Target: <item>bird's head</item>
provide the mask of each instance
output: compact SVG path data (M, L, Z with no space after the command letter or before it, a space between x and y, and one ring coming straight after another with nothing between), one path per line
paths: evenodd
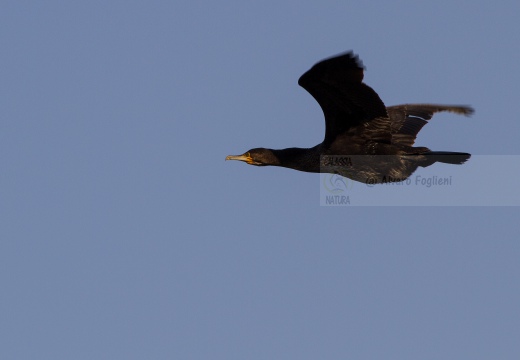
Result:
M280 163L278 158L271 149L261 148L252 149L241 155L231 155L227 156L225 160L238 160L243 161L251 165L261 166L272 165L279 165Z

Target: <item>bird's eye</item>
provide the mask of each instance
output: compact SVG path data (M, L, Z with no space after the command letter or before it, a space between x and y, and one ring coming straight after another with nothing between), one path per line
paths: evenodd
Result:
M250 152L247 152L246 155L246 157L251 157Z

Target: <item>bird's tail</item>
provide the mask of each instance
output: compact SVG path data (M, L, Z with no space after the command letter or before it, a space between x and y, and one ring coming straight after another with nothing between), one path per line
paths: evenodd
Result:
M432 164L436 162L440 162L442 163L459 165L465 163L472 155L468 153L455 152L443 151L430 151L422 154L427 158L427 166Z

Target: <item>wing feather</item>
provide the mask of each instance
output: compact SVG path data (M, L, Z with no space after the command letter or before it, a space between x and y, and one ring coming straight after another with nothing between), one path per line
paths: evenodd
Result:
M384 104L374 90L362 82L364 68L358 57L351 52L347 52L319 62L300 77L298 83L314 97L322 109L325 117L326 127L324 144L329 144L340 134L355 126L372 121L377 118L387 118L387 113Z
M401 145L410 146L414 144L417 134L428 121L432 118L435 113L445 111L468 116L475 112L470 106L450 105L426 104L407 104L401 105L386 107L391 124L392 143Z

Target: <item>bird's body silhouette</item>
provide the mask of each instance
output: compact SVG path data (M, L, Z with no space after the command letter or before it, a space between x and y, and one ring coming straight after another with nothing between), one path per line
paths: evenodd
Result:
M325 136L323 142L311 148L290 148L277 150L262 148L251 149L242 155L228 156L225 160L240 160L252 165L263 166L268 165L279 166L307 172L320 172L337 173L357 181L375 183L393 182L405 180L420 166L426 167L436 162L455 164L463 164L471 154L456 152L440 152L432 151L425 147L414 147L414 142L419 131L436 112L447 111L469 116L473 111L472 107L464 106L421 104L409 104L386 107L374 90L362 82L364 68L357 56L349 52L319 62L301 76L298 83L313 96L322 108L325 118Z

